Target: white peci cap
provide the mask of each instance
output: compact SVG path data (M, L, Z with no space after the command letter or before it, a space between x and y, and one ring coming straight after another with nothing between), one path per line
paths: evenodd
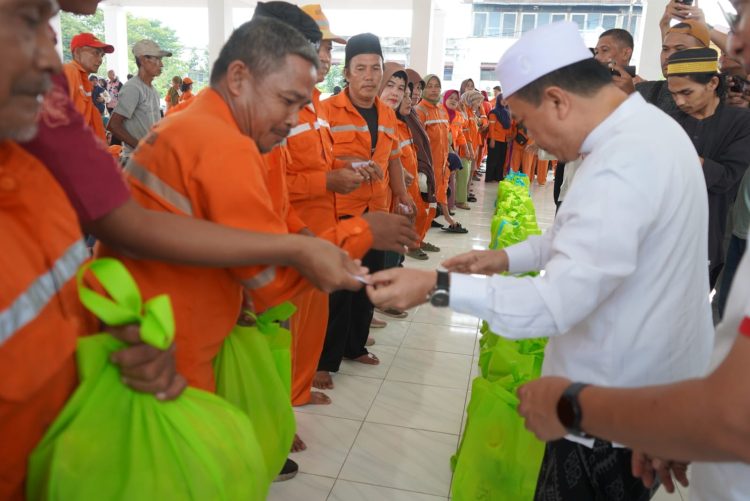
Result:
M501 58L496 69L498 79L502 85L504 96L507 97L543 76L568 65L593 57L580 35L577 23L567 21L549 24L525 33L518 41L509 48Z

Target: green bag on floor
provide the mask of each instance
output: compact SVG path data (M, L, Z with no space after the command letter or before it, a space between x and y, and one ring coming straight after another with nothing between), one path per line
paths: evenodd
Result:
M224 342L214 362L217 393L248 415L258 437L267 472L269 482L273 480L281 470L289 454L296 428L295 419L291 404L291 335L289 330L282 327L279 323L291 317L297 309L290 303L284 303L269 310L255 318L257 325L250 327L236 326Z
M27 499L32 500L73 500L80 501L121 500L261 500L266 498L269 485L256 436L248 417L218 396L189 387L175 401L161 402L150 394L136 392L123 384L117 367L109 362L110 355L126 345L110 335L103 333L81 338L78 343L77 356L80 385L30 457L27 484ZM174 336L174 322L169 296L161 295L143 303L136 284L124 266L116 259L106 258L91 262L80 270L78 276L79 292L82 303L108 325L140 324L143 341L162 350L170 347ZM82 275L88 268L95 275L112 299L102 296L82 284Z
M454 475L451 489L452 499L456 501L524 501L533 499L544 450L544 444L525 428L523 420L517 413L518 398L514 395L517 388L524 380L513 375L493 382L477 377L472 384L472 394L468 408L465 430L457 453L452 460L454 468Z

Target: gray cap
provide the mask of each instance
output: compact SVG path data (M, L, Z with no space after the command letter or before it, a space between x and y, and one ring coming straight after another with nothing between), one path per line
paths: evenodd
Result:
M145 39L135 43L132 49L134 56L139 57L143 56L162 57L172 57L172 52L164 50L155 42L151 40Z

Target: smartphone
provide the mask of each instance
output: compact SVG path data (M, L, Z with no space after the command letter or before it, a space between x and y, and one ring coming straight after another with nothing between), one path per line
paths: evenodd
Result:
M693 0L675 0L676 3L679 3L688 6L692 6L693 4Z

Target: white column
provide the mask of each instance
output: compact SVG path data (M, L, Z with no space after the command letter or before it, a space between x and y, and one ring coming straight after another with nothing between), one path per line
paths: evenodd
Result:
M432 0L412 0L412 27L409 66L422 75L427 74L430 49L430 30L432 23Z
M132 48L128 44L127 21L127 16L124 7L107 3L100 4L100 7L103 11L105 30L105 41L114 46L115 50L112 54L108 54L106 62L107 70L113 69L123 83L126 79L126 75L128 72L128 55Z
M446 12L440 9L433 10L430 31L430 51L428 61L428 72L436 75L442 79L443 78L445 59L445 34Z
M56 38L56 48L59 56L62 62L63 55L62 40L62 36L61 19L59 13L51 19L50 24L55 34Z
M640 47L640 56L637 62L637 70L639 75L646 79L651 80L662 79L662 73L660 61L660 55L662 44L661 31L660 33L659 22L664 12L668 0L644 0L643 11L640 21L638 33L635 41L636 47Z
M208 0L208 17L209 39L208 47L209 55L209 69L218 57L222 47L233 31L232 4L232 0Z

